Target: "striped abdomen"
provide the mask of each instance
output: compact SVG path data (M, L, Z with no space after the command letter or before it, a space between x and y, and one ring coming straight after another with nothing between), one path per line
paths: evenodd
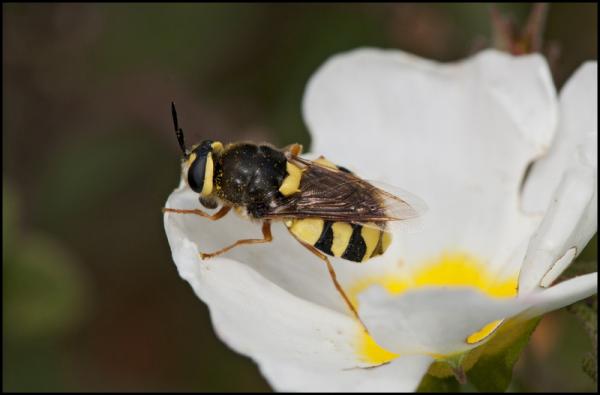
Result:
M366 226L341 222L328 221L318 218L309 218L305 219L296 219L285 221L286 225L295 236L306 243L312 245L321 251L329 255L356 262L363 262L373 257L383 254L391 242L391 234L373 224Z

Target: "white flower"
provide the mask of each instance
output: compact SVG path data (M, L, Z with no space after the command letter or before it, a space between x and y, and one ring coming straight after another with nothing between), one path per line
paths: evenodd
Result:
M353 170L362 177L396 185L422 198L429 207L418 232L397 233L387 253L364 264L332 260L341 283L355 304L371 335L366 335L333 287L324 263L298 244L281 225L274 227L274 241L269 244L239 247L215 259L201 261L198 251L214 251L238 239L259 236L261 227L232 215L214 223L193 215L164 214L165 229L179 273L209 307L218 337L235 350L254 359L275 390L372 391L414 391L433 360L477 347L493 336L494 329L508 318L526 319L559 308L596 293L597 273L551 285L597 230L597 63L591 61L580 68L557 97L545 60L537 55L517 57L490 50L458 63L440 64L396 51L362 49L333 57L311 78L304 100L304 116L313 137L312 151ZM198 208L197 196L182 184L167 200L167 208ZM532 161L536 161L525 181L525 170Z

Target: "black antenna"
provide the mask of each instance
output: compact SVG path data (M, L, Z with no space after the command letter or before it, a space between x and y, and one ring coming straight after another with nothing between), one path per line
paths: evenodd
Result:
M174 102L171 103L172 116L177 139L180 147L185 157L187 158L188 154L185 145L183 131L179 126L178 124L177 115Z

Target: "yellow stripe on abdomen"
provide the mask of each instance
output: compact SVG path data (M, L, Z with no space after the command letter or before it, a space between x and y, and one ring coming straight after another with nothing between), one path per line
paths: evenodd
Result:
M392 237L391 233L387 232L383 232L382 237L381 246L381 250L380 254L383 254L387 249L391 243L392 241Z
M372 255L379 243L382 231L374 226L375 224L370 223L366 225L372 225L370 226L363 226L361 231L361 235L364 242L366 246L366 250L364 256L362 260L363 262L369 259Z
M337 257L341 257L344 253L348 247L353 230L352 226L350 224L342 222L336 222L332 225L333 235L333 240L331 248L333 255Z
M384 230L379 228L374 224L370 223L365 226L357 224L327 221L320 218L306 218L304 219L291 219L284 222L293 235L303 242L313 246L328 255L355 262L364 262L373 257L383 254L389 245L392 236Z
M299 239L313 246L319 239L323 231L324 224L324 220L319 218L307 218L305 219L295 219L288 221L286 221L286 225L293 234Z
M387 249L391 243L392 238L391 233L387 232L384 230L379 230L379 238L377 241L375 248L369 256L369 258L365 258L365 260L384 254Z

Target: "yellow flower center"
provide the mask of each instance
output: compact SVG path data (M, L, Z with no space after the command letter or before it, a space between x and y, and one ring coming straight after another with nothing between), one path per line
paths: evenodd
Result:
M391 294L399 294L408 290L426 286L439 286L472 287L490 296L499 298L516 296L517 290L518 273L510 277L498 278L492 275L484 263L465 253L446 253L433 260L424 264L413 270L374 277L363 278L348 289L349 299L359 311L358 295L367 288L376 284L382 286ZM370 335L361 330L358 345L358 354L363 361L372 364L381 364L392 360L399 355L389 351L378 345ZM469 343L476 343L488 337L501 324L502 320L498 320L485 325L482 329L472 334L465 340ZM436 359L444 356L434 355Z

